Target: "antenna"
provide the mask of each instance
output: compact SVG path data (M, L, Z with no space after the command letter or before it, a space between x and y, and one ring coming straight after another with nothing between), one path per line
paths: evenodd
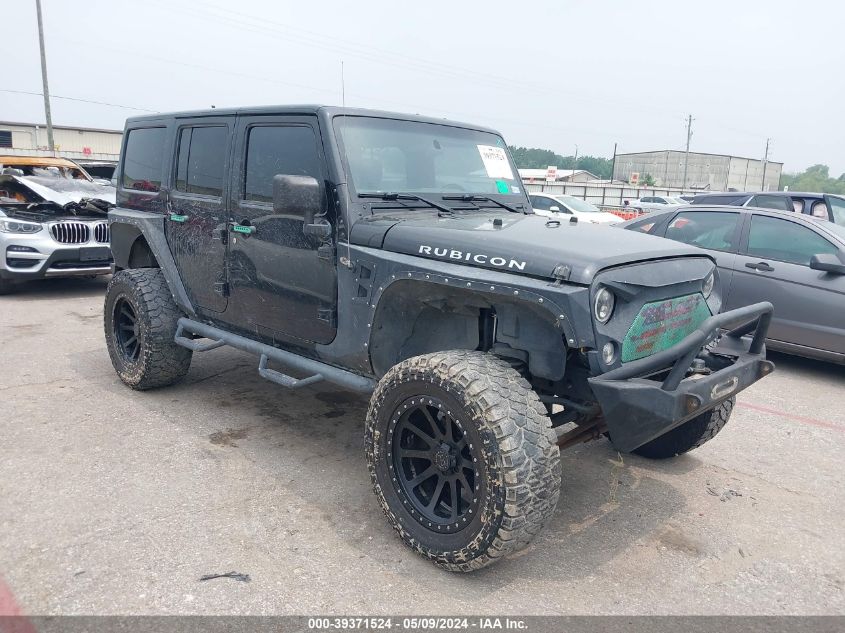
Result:
M342 102L342 106L346 107L345 106L345 89L344 66L344 62L345 61L341 60L341 82Z

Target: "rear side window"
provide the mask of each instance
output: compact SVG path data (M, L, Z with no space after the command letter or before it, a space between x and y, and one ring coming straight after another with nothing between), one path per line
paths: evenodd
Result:
M757 195L750 200L749 205L750 206L788 211L794 211L791 199L785 196Z
M243 199L258 202L272 202L273 180L274 175L301 175L312 176L319 181L322 177L316 137L310 126L258 126L250 128L248 135Z
M740 213L726 212L686 212L678 214L667 228L665 237L706 249L725 251L733 250L735 243L736 228L740 217Z
M739 194L741 195L709 195L701 197L696 197L693 199L691 204L708 204L719 205L740 206L746 198L746 196Z
M180 133L175 185L176 191L217 197L222 197L227 138L227 128L223 126L195 127L183 128Z
M747 255L754 257L783 261L808 266L812 256L817 254L838 253L838 247L810 229L797 223L782 219L759 215L754 215L751 223Z
M127 137L126 145L123 162L122 186L127 189L155 192L160 190L162 182L165 128L142 128L130 130Z

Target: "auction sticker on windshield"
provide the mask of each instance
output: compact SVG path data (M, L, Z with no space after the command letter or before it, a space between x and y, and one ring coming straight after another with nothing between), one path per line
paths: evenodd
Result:
M503 178L509 180L513 180L513 174L504 148L486 145L477 145L480 154L488 177L493 178Z

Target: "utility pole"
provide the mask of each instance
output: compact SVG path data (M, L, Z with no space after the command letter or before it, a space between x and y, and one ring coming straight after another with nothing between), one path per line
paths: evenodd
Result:
M767 168L767 163L768 159L769 149L771 139L767 137L763 161L763 170L761 187L761 191L766 191L765 180Z
M615 177L615 168L617 152L617 143L614 143L613 158L612 163L612 167L610 179L611 183L612 184Z
M691 138L692 134L692 129L691 127L693 119L692 115L689 115L687 122L687 132L686 147L684 163L684 169L683 182L682 189L686 189L687 183L688 164L690 143Z
M41 1L36 0L37 17L39 40L43 89L43 93L48 139L48 145L50 152L54 151L54 145L53 130L51 114L46 61Z
M575 171L577 168L578 148L578 146L576 143L575 145L574 163L573 166L573 176L574 178Z

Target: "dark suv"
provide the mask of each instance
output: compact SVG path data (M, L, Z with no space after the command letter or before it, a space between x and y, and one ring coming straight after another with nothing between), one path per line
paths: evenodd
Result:
M774 191L757 193L739 192L734 192L699 194L692 199L691 204L696 205L720 205L765 208L786 211L793 211L828 220L837 224L845 226L845 197L830 194L799 192L789 192Z
M118 206L110 215L116 272L108 288L104 313L106 343L115 369L126 385L141 390L173 384L188 372L192 354L227 345L256 354L259 376L291 389L323 381L371 395L364 431L366 455L375 493L388 520L410 547L449 570L475 570L525 546L554 512L560 489L559 449L608 434L617 449L665 459L709 441L727 422L736 394L774 369L763 353L771 306L763 303L719 315L721 297L714 260L697 249L653 236L607 230L590 224L535 216L502 136L492 130L440 120L361 110L307 106L205 111L129 119L118 169Z

